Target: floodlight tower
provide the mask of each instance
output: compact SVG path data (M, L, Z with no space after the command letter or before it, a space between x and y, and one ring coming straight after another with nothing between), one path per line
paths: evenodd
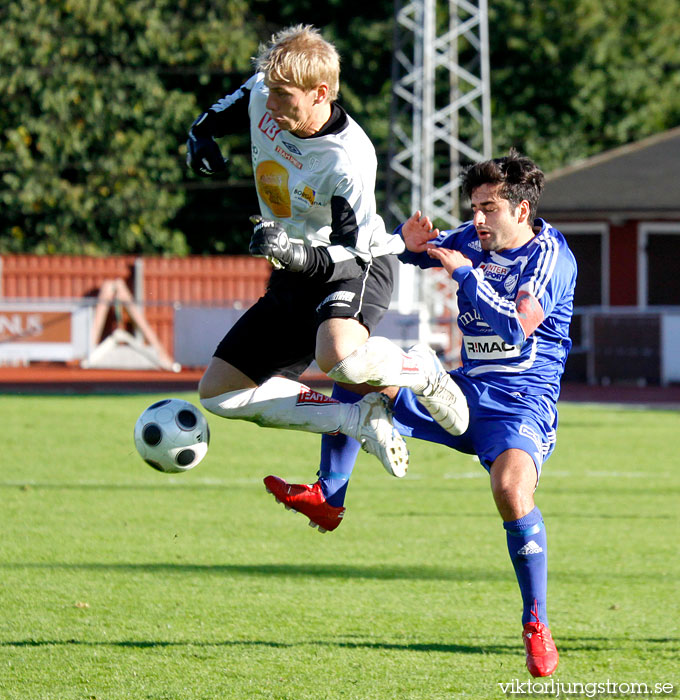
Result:
M417 209L427 214L440 229L454 228L459 222L459 173L466 164L491 158L491 123L487 0L445 0L437 5L436 0L395 0L395 17L390 158L387 192L387 209L394 223L402 221ZM453 283L443 270L421 272L412 266L400 266L397 303L400 312L409 313L419 309L421 316L420 338L440 348L452 365L458 358L455 320L457 313Z

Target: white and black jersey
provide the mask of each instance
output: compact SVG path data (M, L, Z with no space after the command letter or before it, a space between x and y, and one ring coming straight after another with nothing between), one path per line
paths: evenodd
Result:
M360 126L337 104L333 103L331 117L321 130L312 136L301 138L279 128L266 109L268 93L263 74L259 73L250 78L240 89L220 100L210 108L212 135L218 137L237 130L241 126L246 110L250 129L253 172L262 215L266 218L280 220L290 237L306 241L312 245L326 247L333 263L337 266L357 258L365 263L378 256L403 251L403 242L386 231L383 220L377 213L374 193L377 163L374 147Z
M313 360L318 326L330 318L354 318L372 332L389 306L394 282L395 255L405 249L402 238L387 232L382 218L377 214L374 193L377 163L374 147L359 125L335 102L331 107L331 116L320 131L304 139L280 129L265 107L269 93L260 72L235 91L214 104L191 128L196 137L215 137L250 130L253 172L262 216L281 222L290 237L306 242L312 265L305 273L274 269L265 294L230 329L215 351L215 356L231 364L258 384L275 375L296 379Z

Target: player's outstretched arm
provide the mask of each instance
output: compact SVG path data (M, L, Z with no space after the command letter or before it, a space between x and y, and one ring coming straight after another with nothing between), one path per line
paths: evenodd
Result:
M436 238L439 234L439 230L433 227L431 220L426 216L422 216L421 211L417 211L403 223L401 231L406 247L410 252L420 253L434 247L432 240Z
M215 139L230 133L245 132L249 129L248 107L250 94L250 89L245 84L237 90L219 101L209 109L198 116L191 126L187 143L187 164L197 175L210 176L217 174L226 174L229 160L223 156Z
M544 310L536 297L522 289L514 300L500 296L484 277L483 272L477 268L467 267L464 264L452 269L454 264L450 258L445 267L453 270L452 276L458 282L460 291L471 300L477 311L492 330L508 343L515 344L523 342L532 334L545 318ZM465 258L459 253L438 248L434 253L429 253L433 257L441 252L449 258L449 253L454 253L461 258Z
M456 269L466 266L472 267L472 261L458 250L430 246L427 251L429 256L440 261L441 264L451 276Z
M227 168L228 159L223 157L219 147L215 141L208 125L215 119L214 113L209 110L198 117L190 129L187 144L187 164L197 175L208 176L225 172Z

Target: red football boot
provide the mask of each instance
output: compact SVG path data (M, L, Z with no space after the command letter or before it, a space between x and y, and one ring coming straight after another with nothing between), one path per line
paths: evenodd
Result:
M319 533L335 530L341 522L345 512L345 507L335 507L328 504L323 493L319 482L309 485L289 484L285 481L275 476L267 476L264 480L266 490L274 496L277 502L281 503L288 509L292 509L310 518L309 526L318 527Z
M559 656L550 631L543 623L539 622L537 613L532 610L532 614L537 620L526 623L523 630L523 637L526 653L526 666L533 677L544 677L552 675L558 666Z

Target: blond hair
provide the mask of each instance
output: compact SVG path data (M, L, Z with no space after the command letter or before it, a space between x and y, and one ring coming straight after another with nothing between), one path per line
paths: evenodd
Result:
M339 87L340 59L337 51L333 45L322 37L318 29L310 25L299 24L284 29L273 35L267 44L260 45L258 54L253 60L257 70L263 72L268 80L291 84L308 92L322 83L327 83L329 90L329 103L338 97Z

